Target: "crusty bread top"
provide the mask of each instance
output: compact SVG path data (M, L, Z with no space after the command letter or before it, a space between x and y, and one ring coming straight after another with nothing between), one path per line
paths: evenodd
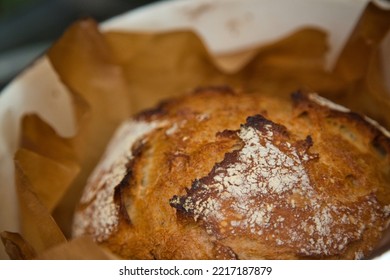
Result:
M239 93L227 88L211 88L198 90L189 95L170 100L151 110L140 113L120 128L88 183L75 217L74 230L75 235L89 234L123 258L197 259L230 259L351 258L367 257L382 237L383 231L388 227L390 216L390 142L386 130L366 118L313 94L296 93L288 100Z

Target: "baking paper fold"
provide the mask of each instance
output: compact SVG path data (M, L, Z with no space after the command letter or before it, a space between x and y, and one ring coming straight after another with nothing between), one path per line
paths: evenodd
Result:
M390 25L390 9L382 9L371 2L366 8L351 34L334 68L334 75L339 76L345 85L343 92L333 99L342 104L355 111L361 112L371 117L387 127L390 128L390 116L386 112L390 106L389 88L384 80L384 67L383 63L390 63ZM387 79L390 79L390 73L387 73ZM387 72L390 69L387 64ZM383 42L387 37L386 44Z
M186 30L158 33L148 33L100 32L97 23L90 19L81 20L73 24L46 54L63 84L70 90L77 123L77 133L71 138L60 137L52 128L36 115L28 115L23 118L20 146L15 156L16 181L21 215L21 233L2 232L1 238L12 258L64 259L110 259L115 257L97 245L88 237L72 239L71 233L72 217L87 179L103 152L108 141L118 124L140 110L153 106L163 99L186 93L198 87L214 85L226 85L253 94L287 96L299 89L308 89L341 103L382 122L383 126L390 127L390 102L388 90L384 85L381 42L389 30L390 17L387 11L385 15L375 16L375 22L364 17L357 26L334 72L326 71L324 66L326 53L328 49L327 35L324 31L311 27L305 27L271 44L259 46L236 53L217 56L210 54L202 41L194 32ZM370 32L361 33L362 27L378 24L378 17L383 27L381 35L376 37L368 51L360 46L373 36ZM357 69L352 63L360 58L365 54L365 63L357 74L353 72ZM366 11L368 16L379 11L370 5Z

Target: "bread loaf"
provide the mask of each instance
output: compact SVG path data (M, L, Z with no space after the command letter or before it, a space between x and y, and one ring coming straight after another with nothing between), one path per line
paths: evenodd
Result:
M124 259L355 259L368 258L382 238L390 220L390 142L389 133L370 119L350 111L315 94L294 93L289 100L251 94L242 94L228 88L204 88L187 95L169 100L152 109L138 114L123 124L118 130L88 182L74 218L74 236L90 235L100 244Z

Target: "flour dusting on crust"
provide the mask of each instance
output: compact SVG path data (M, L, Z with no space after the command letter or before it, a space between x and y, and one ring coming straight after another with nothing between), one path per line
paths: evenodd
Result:
M126 174L127 170L126 165L132 158L132 146L138 139L149 133L161 125L159 122L148 122L131 120L122 124L118 129L110 142L104 155L90 177L81 199L81 204L87 205L84 209L76 213L73 230L73 235L78 236L86 234L90 234L99 242L105 240L116 228L118 221L118 206L114 202L114 193L115 187L119 185Z
M308 151L313 143L309 136L304 140L293 141L284 127L259 116L249 118L236 134L243 143L242 148L226 155L223 161L215 165L212 171L207 176L195 181L185 196L174 196L171 200L171 206L175 207L180 215L191 217L205 227L208 233L220 239L233 236L251 235L256 236L271 246L284 246L295 250L296 254L305 256L330 255L343 251L348 243L360 238L366 227L360 222L364 216L371 215L373 223L379 216L379 206L373 197L363 198L359 207L351 208L341 203L334 201L318 192L318 186L311 183L306 166L319 156Z

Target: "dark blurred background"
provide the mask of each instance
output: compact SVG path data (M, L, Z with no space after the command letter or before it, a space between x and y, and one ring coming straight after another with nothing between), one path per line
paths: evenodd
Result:
M158 0L0 0L0 90L27 65L44 52L56 38L58 38L69 25L74 21L82 17L91 16L100 22L111 17L125 12L157 1Z

